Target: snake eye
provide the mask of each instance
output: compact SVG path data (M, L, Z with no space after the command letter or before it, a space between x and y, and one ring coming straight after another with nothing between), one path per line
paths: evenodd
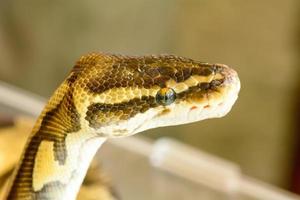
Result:
M160 104L165 106L169 105L175 101L176 97L176 92L171 88L163 88L159 90L156 95L156 102Z

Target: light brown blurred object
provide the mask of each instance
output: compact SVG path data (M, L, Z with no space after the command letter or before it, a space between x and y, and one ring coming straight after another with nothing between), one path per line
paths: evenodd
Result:
M15 125L13 126L0 129L0 164L1 162L0 169L0 177L2 176L1 175L6 173L12 169L14 167L20 156L26 141L26 139L29 135L31 131L31 129L33 125L33 120L25 117L15 118Z
M111 200L116 200L120 199L111 184L110 179L104 172L103 174L103 169L99 159L93 159L93 161L90 166L86 176L78 194L78 199L87 200L100 200L104 199Z
M12 116L5 116L0 113L0 128L9 127L14 126L14 120Z

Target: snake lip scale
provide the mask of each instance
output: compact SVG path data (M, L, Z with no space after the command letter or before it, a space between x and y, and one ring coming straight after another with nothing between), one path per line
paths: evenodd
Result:
M96 152L107 139L117 137L126 137L153 128L190 123L211 118L222 117L228 113L236 100L240 89L240 83L237 73L228 66L221 64L211 64L173 55L127 56L103 53L91 53L82 57L78 60L68 76L56 90L49 100L38 118L25 147L19 162L9 180L3 193L4 199L15 200L23 199L28 200L52 199L65 200L77 199L76 197L91 161ZM116 199L109 191L102 191L98 199L107 200Z

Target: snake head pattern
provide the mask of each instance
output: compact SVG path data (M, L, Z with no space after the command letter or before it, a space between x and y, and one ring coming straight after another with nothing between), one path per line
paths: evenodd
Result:
M188 123L205 119L224 116L231 108L237 98L240 87L239 79L236 72L227 66L222 64L210 64L196 61L191 59L169 55L135 57L105 54L90 54L81 58L77 63L72 72L68 80L73 83L75 104L78 110L83 110L84 115L81 120L81 126L85 125L87 129L97 132L98 135L108 137L128 136L150 128Z

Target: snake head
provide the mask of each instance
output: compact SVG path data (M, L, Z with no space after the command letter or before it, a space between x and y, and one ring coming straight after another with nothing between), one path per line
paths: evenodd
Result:
M237 72L225 65L221 64L196 63L191 70L191 76L182 82L177 82L172 80L167 83L166 87L176 95L176 98L173 103L166 106L165 105L160 114L155 121L156 126L162 126L175 125L195 122L211 118L217 118L225 116L231 109L237 99L240 88L240 83ZM208 72L201 75L198 71L205 71Z
M87 127L101 136L112 137L128 136L151 128L189 123L198 121L210 118L221 117L228 113L237 98L240 87L240 82L237 74L234 70L223 64L210 64L172 55L147 56L135 57L107 54L91 54L81 58L74 69L73 77L76 71L77 76L74 82L75 88L79 88L83 92L77 92L77 107L84 112L82 121Z

